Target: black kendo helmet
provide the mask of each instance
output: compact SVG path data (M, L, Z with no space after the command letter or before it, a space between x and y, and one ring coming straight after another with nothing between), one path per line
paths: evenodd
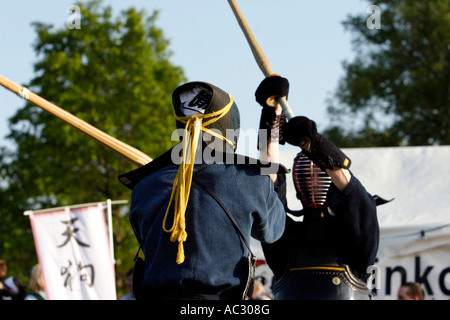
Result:
M205 82L189 82L178 87L173 93L172 98L174 109L176 116L181 117L192 116L196 114L209 114L220 110L229 104L232 98L228 93L213 85ZM218 130L223 137L227 137L227 129L232 129L235 133L230 136L234 145L234 150L236 149L240 126L240 116L238 108L234 100L230 109L223 117L205 127L211 130ZM176 119L176 125L178 129L185 129L185 124ZM214 139L205 141L208 145Z
M294 160L293 171L293 180L297 198L301 201L304 206L314 209L322 208L326 204L327 194L331 184L331 179L328 174L310 160L303 152L299 152Z

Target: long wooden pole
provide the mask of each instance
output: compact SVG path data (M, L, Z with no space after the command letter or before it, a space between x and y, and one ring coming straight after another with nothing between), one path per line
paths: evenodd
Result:
M24 99L43 109L58 118L64 121L75 128L109 148L116 152L123 157L139 166L142 166L152 161L150 157L137 149L109 135L68 112L53 104L34 93L1 75L0 76L0 84L7 89L17 94Z
M267 58L256 40L245 19L235 0L227 0L245 36L250 47L254 57L259 67L263 73L266 77L273 74L272 69ZM294 115L285 97L283 97L278 99L278 101L282 107L287 119L291 119Z

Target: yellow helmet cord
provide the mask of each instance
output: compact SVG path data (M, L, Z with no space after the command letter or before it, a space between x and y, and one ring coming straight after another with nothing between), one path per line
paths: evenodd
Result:
M189 197L192 180L195 157L200 134L201 131L208 133L228 143L234 147L234 143L217 133L205 127L215 122L224 116L230 110L233 103L233 98L229 93L230 102L223 108L215 112L203 115L186 117L181 117L175 116L176 120L186 124L183 136L182 158L176 177L175 177L169 202L163 222L163 230L168 233L171 233L170 240L172 242L178 241L178 251L176 261L177 265L183 263L185 258L183 243L187 238L185 215L187 204ZM169 229L166 228L166 222L171 204L174 198L174 217L172 227ZM204 120L212 117L212 119L205 121Z

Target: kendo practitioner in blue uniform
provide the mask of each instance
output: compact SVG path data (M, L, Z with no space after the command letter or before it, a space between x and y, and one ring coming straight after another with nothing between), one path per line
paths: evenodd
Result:
M255 93L257 102L263 106L260 127L270 133L268 139L282 144L287 143L302 148L294 160L292 174L297 196L304 208L296 213L288 208L285 189L279 189L279 195L286 209L286 227L282 237L273 244L262 243L265 259L274 274L273 292L276 300L333 300L370 299L365 281L368 276L367 268L374 263L378 249L379 235L375 198L368 193L360 182L350 170L351 161L338 147L318 133L315 122L305 117L293 117L288 123L279 105L275 108L267 104L279 97L288 96L289 84L287 79L276 75L265 78L258 87ZM281 174L278 179L283 181L285 175Z
M133 292L137 300L239 300L251 297L250 286L254 258L248 243L251 236L264 243L272 243L281 237L285 223L285 213L283 205L274 189L274 182L266 175L261 175L262 167L270 171L270 166L235 153L240 124L239 111L231 95L212 84L201 82L189 82L178 87L173 93L172 97L177 127L181 142L147 165L120 176L119 180L132 190L130 212L130 222L145 259L137 258L133 275Z

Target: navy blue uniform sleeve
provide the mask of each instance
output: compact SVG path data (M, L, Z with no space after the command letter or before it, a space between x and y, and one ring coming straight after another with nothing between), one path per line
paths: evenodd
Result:
M274 273L276 278L280 278L281 276L287 269L291 243L291 236L295 231L295 223L284 213L285 230L282 236L274 243L261 243L266 262ZM286 180L285 174L278 174L277 179L278 182L275 186L275 191L281 202L283 204L284 212L288 211L286 193L287 193Z
M346 188L342 191L335 189L330 200L330 207L338 220L339 218L342 229L340 235L344 245L343 254L346 261L357 276L361 278L366 275L367 267L374 263L378 249L379 239L379 229L376 210L376 204L373 198L366 190L355 176L353 176Z
M278 196L278 197L282 203L286 211L287 207L287 189L286 178L285 174L278 174L277 177L277 182L274 189Z
M261 208L259 216L254 216L255 222L252 228L252 237L264 243L273 243L281 237L284 231L285 225L285 212L284 207L278 196L273 184L267 176L267 180L268 191L266 195L265 208ZM275 188L286 189L286 182L284 180L279 182Z

